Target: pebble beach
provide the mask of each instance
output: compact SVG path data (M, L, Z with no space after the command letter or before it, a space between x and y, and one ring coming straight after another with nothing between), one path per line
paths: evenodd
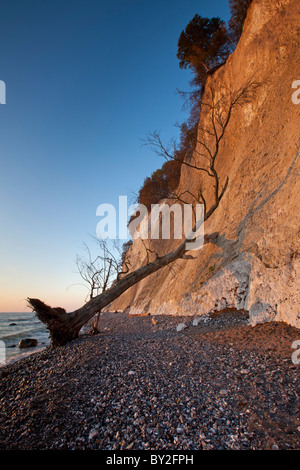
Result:
M292 362L292 343L300 338L300 331L284 323L273 322L250 326L245 312L220 312L200 319L199 325L193 325L192 317L156 316L129 316L125 313L103 313L100 320L100 333L94 337L84 333L79 339L59 348L50 347L0 369L0 450L300 450L299 365ZM181 331L176 330L181 321L186 327Z

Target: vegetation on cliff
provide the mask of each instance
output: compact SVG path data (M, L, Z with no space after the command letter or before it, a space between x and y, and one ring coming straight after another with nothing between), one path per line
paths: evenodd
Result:
M195 149L201 104L201 97L204 91L207 77L213 73L225 62L229 55L235 48L241 35L248 7L253 0L229 0L229 4L231 16L227 26L224 21L219 18L204 18L196 14L181 33L178 42L177 58L181 69L189 69L192 75L191 88L188 92L180 92L189 110L189 118L178 126L180 130L178 145L175 140L171 142L173 158L167 161L150 176L146 178L138 193L137 202L145 205L149 210L152 204L156 204L161 200L169 197L178 186L182 162L190 157ZM152 143L151 138L147 143Z

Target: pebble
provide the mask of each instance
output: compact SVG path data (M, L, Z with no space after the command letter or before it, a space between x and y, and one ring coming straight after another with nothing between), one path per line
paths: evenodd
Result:
M186 317L156 316L156 322L151 322L151 316L134 318L123 314L102 314L100 322L101 333L93 337L83 335L77 340L61 348L47 348L2 369L0 395L0 449L53 450L57 449L150 450L245 449L299 449L299 405L298 382L299 369L278 349L275 354L262 347L272 341L282 345L285 340L289 348L298 332L285 325L268 325L255 329L247 325L243 318L232 319L232 327L227 317L217 316L195 326L191 325L179 334L176 330L179 322L187 323Z
M90 440L95 438L98 434L98 431L94 430L92 430L89 435L89 438Z
M184 323L181 323L177 325L176 330L178 332L182 331L188 327L189 326Z

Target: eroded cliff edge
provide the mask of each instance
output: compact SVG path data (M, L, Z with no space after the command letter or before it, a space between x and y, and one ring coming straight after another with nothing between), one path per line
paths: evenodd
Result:
M205 225L205 233L218 232L218 238L193 254L194 260L178 260L171 271L167 266L131 288L109 306L109 310L127 310L131 313L149 312L153 314L200 315L230 307L248 310L251 324L270 320L283 321L300 328L300 256L299 241L300 183L300 106L292 102L292 83L300 78L300 5L298 0L254 0L248 12L242 36L234 53L228 58L227 62L208 79L202 102L209 101L209 89L237 91L253 80L260 84L250 101L242 103L234 109L220 148L216 167L222 184L228 179L228 186L219 207ZM180 192L186 189L196 194L199 188L199 173L183 165L179 187ZM145 261L145 250L140 241L136 240L131 248L136 267ZM171 249L175 242L162 241L159 249L165 253ZM202 112L199 125L199 133L208 124L206 112ZM195 159L200 159L201 148L196 148Z

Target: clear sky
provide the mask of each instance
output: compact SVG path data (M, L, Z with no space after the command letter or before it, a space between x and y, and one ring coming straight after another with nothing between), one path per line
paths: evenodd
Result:
M227 21L229 15L228 0L0 0L0 79L6 83L6 103L0 106L0 311L27 311L26 297L37 297L53 306L61 306L69 310L82 306L87 292L83 286L74 285L80 281L75 262L76 254L82 253L82 243L91 241L90 235L95 235L97 222L96 210L99 204L108 203L117 205L119 195L131 195L139 189L145 178L162 165L162 161L140 142L148 132L159 130L165 140L178 136L175 124L184 120L186 116L176 89L189 90L189 71L180 70L176 56L178 39L181 32L196 13L208 17L218 16Z

